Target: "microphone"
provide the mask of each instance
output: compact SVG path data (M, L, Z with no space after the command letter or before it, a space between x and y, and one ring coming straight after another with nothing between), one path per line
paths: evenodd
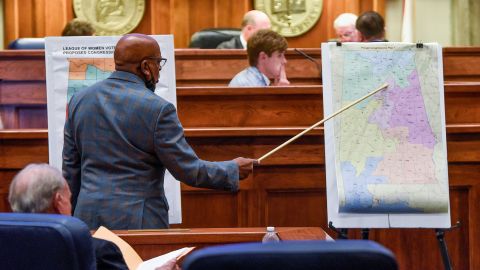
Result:
M318 63L316 59L315 59L311 56L302 51L297 49L298 48L294 48L294 51L299 54L303 56L310 61L316 64L317 70L318 68L319 74L321 71L321 63Z

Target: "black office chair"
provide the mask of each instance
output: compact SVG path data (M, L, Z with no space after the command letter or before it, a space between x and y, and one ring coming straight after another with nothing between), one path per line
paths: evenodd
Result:
M15 50L24 49L45 49L45 42L44 38L19 38L9 43L8 48L9 49L17 49Z
M58 269L87 270L92 270L96 269L95 253L92 244L92 238L88 228L85 223L76 218L69 216L49 214L0 213L0 269L14 269L18 270L27 269L46 269L53 270Z
M393 254L389 250L377 243L367 240L340 240L338 241L288 241L277 243L269 243L265 244L259 243L236 244L211 247L199 250L187 256L182 266L183 270L199 270L203 269L216 270L224 269L249 270L283 270L302 269L317 270L321 269L350 270L374 270L378 269L387 270L397 270L397 264Z
M221 42L229 40L236 36L239 36L241 32L241 29L235 28L211 28L207 29L204 29L193 34L189 46L190 48L213 49L215 49Z

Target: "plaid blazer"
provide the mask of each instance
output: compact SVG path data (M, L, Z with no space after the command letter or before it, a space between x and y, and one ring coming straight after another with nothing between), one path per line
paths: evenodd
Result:
M199 159L186 140L174 106L145 87L143 80L129 72L115 71L110 77L76 93L68 103L68 114L64 130L63 165L63 173L72 191L72 204L74 216L84 221L93 230L102 225L110 229L131 229L168 228L168 205L163 188L165 168L169 170L175 178L191 186L238 191L238 167L234 161L210 162Z

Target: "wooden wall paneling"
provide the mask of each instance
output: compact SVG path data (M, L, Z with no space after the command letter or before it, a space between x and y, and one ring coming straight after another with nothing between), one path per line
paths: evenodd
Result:
M18 118L18 125L20 129L30 129L43 128L47 127L48 129L47 112L44 106L26 106L24 107L17 107L18 113L17 112Z
M35 1L18 1L17 3L16 12L18 12L18 32L19 36L34 36L34 26L36 18L34 17L35 15Z
M190 36L194 33L190 33L190 13L188 2L188 0L178 0L173 2L173 9L170 10L170 20L174 26L173 30L174 38L174 42L175 48L187 48L190 41Z
M347 13L345 12L352 13L359 15L360 13L360 4L361 0L345 0L344 3L344 8L342 12L340 13Z
M50 0L45 2L44 10L45 12L45 36L60 36L63 29L67 22L69 21L68 14L71 14L72 5L71 7L71 1L61 0Z
M18 116L16 108L16 106L12 105L13 106L8 105L4 105L0 107L0 116L3 126L4 129L9 129L18 128L19 124L18 123Z
M132 33L156 34L160 34L156 32L153 30L164 21L162 19L158 14L155 13L160 9L159 6L160 2L164 2L163 0L159 1L152 1L146 0L145 3L145 9L144 14L142 19L135 29L132 30ZM168 8L168 6L164 7L162 8ZM169 17L166 18L169 19Z
M18 15L19 17L18 10L18 2L19 1L16 0L12 1L2 1L4 10L4 47L7 48L8 44L19 36L19 27L18 22L19 20Z
M275 89L261 89L255 94L246 99L243 91L241 95L223 95L220 91L216 92L220 95L197 96L195 95L187 96L178 96L179 117L184 125L194 127L204 127L215 126L219 127L236 126L248 127L251 126L279 126L284 125L303 126L307 126L321 119L322 115L322 105L319 88L312 88L310 93L301 92L297 94L293 92L288 96L290 103L281 98L287 96ZM237 89L227 90L228 91L237 91ZM278 95L274 98L270 95ZM269 122L264 120L269 118Z
M189 26L188 39L189 41L191 36L197 31L201 29L214 27L216 20L214 16L216 12L215 11L215 0L198 0L196 1L186 1L186 4L188 4L189 14L188 20ZM188 43L183 46L184 47L188 47Z
M150 22L151 26L150 33L153 34L172 34L174 33L170 14L170 10L173 10L173 5L172 0L157 0L155 1L146 1L147 3L145 12L145 16L150 16L150 19L144 18L141 23L146 20ZM144 32L139 29L135 29L135 32Z
M182 224L174 226L188 228L201 226L205 228L214 227L238 227L238 197L242 192L236 193L208 190L198 190L198 189L189 191L185 186L182 190Z
M144 17L138 27L132 31L148 34L175 34L175 48L186 48L193 33L204 28L221 27L231 27L238 28L244 13L253 8L253 1L245 0L238 1L204 0L195 1L183 0L146 0L146 8ZM5 45L19 37L32 37L59 36L65 24L74 17L73 0L32 0L26 1L16 0L4 1L5 13ZM320 43L334 37L332 24L336 16L343 12L351 12L358 13L374 8L384 15L385 4L384 0L325 0L323 11L318 23L309 31L299 37L287 38L291 47L318 47Z
M445 75L445 81L480 81L479 77L480 73L477 67L479 67L478 61L478 57L480 57L480 50L476 47L450 47L448 48L443 48L443 71Z
M228 50L175 49L176 81L177 86L226 86L234 75L248 66L246 54L244 50ZM444 48L443 60L444 66L444 79L446 83L446 92L449 96L448 90L452 87L466 93L477 90L476 82L480 82L480 66L476 64L480 59L480 48L476 47L469 48ZM38 83L41 88L45 89L45 60L43 51L4 50L0 52L0 77L2 85L8 81L28 81L28 83ZM321 84L321 67L306 59L292 49L288 49L286 54L288 59L287 68L287 75L293 85L317 85ZM320 62L321 53L319 48L300 49ZM24 89L22 85L16 85L22 87L21 92L31 91L28 87ZM467 81L472 82L469 86ZM469 105L474 106L470 101Z
M464 123L468 123L474 119L480 119L480 112L478 109L478 105L480 101L478 94L475 94L475 88L480 91L480 85L471 85L470 89L463 89L466 91L456 91L461 89L458 87L453 87L453 85L445 87L445 108L446 122L453 125L458 124Z
M37 37L41 37L45 36L45 16L47 15L45 11L46 11L45 6L46 5L45 0L37 0L33 1L33 12L32 16L34 20L33 22L32 29L32 36Z
M20 138L18 139L9 140L8 144L3 142L3 138L1 143L2 149L2 154L0 157L0 168L5 169L21 169L25 166L30 163L35 163L48 162L48 145L47 138L44 139L40 138L38 139Z
M262 166L257 169L259 172L255 179L258 184L260 208L261 217L260 222L269 226L283 226L283 224L314 224L326 228L327 224L325 182L325 176L323 166L319 165L293 165L278 166L270 165L266 167ZM292 159L297 157L292 155Z
M0 206L1 212L10 211L11 211L8 201L8 195L10 183L10 181L0 181ZM2 169L0 172L0 179L13 179L13 178L18 171L17 170L9 169Z
M222 28L224 27L231 28L241 28L241 23L245 12L252 9L252 5L251 1L245 0L230 1L220 0L214 0L214 6L215 6L213 15L214 19L214 26Z

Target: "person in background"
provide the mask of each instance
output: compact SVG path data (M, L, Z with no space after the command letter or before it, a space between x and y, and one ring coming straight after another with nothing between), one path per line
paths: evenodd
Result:
M95 29L91 23L87 21L76 18L67 23L62 32L62 36L91 36L95 35Z
M247 49L247 43L250 37L257 31L263 29L271 29L271 23L269 18L266 14L261 11L255 10L251 10L246 13L242 21L242 30L240 35L233 38L227 41L220 43L217 47L217 49Z
M342 13L335 19L334 23L334 27L337 37L337 41L344 42L359 42L360 40L359 34L356 28L356 24L357 16L352 13Z
M10 185L8 200L13 211L21 213L46 213L67 215L71 215L71 193L68 185L61 172L55 168L45 164L30 164L23 169L15 176ZM102 239L92 238L92 242L96 257L97 269L128 269L123 257L119 249L114 243Z
M385 25L383 17L378 13L374 11L363 12L357 19L356 24L357 29L360 33L360 38L361 42L388 42L385 38Z
M274 31L265 29L257 31L248 41L247 50L248 59L249 63L249 67L236 74L229 84L230 87L250 87L267 86L271 85L275 86L288 85L290 84L286 76L285 67L287 61L284 54L288 46L286 39L282 36ZM274 80L271 83L270 79Z
M226 190L236 192L239 188L239 180L246 178L253 170L253 159L239 157L229 161L213 162L200 159L187 142L174 105L154 93L161 71L167 60L162 57L159 45L152 37L142 34L127 34L120 38L115 48L114 55L115 71L106 79L75 93L68 104L68 113L64 128L63 171L72 191L72 205L74 209L74 216L83 220L92 230L102 226L115 230L124 229L160 229L169 227L168 204L164 188L164 177L166 168L178 180L190 186ZM211 206L205 205L206 210Z

